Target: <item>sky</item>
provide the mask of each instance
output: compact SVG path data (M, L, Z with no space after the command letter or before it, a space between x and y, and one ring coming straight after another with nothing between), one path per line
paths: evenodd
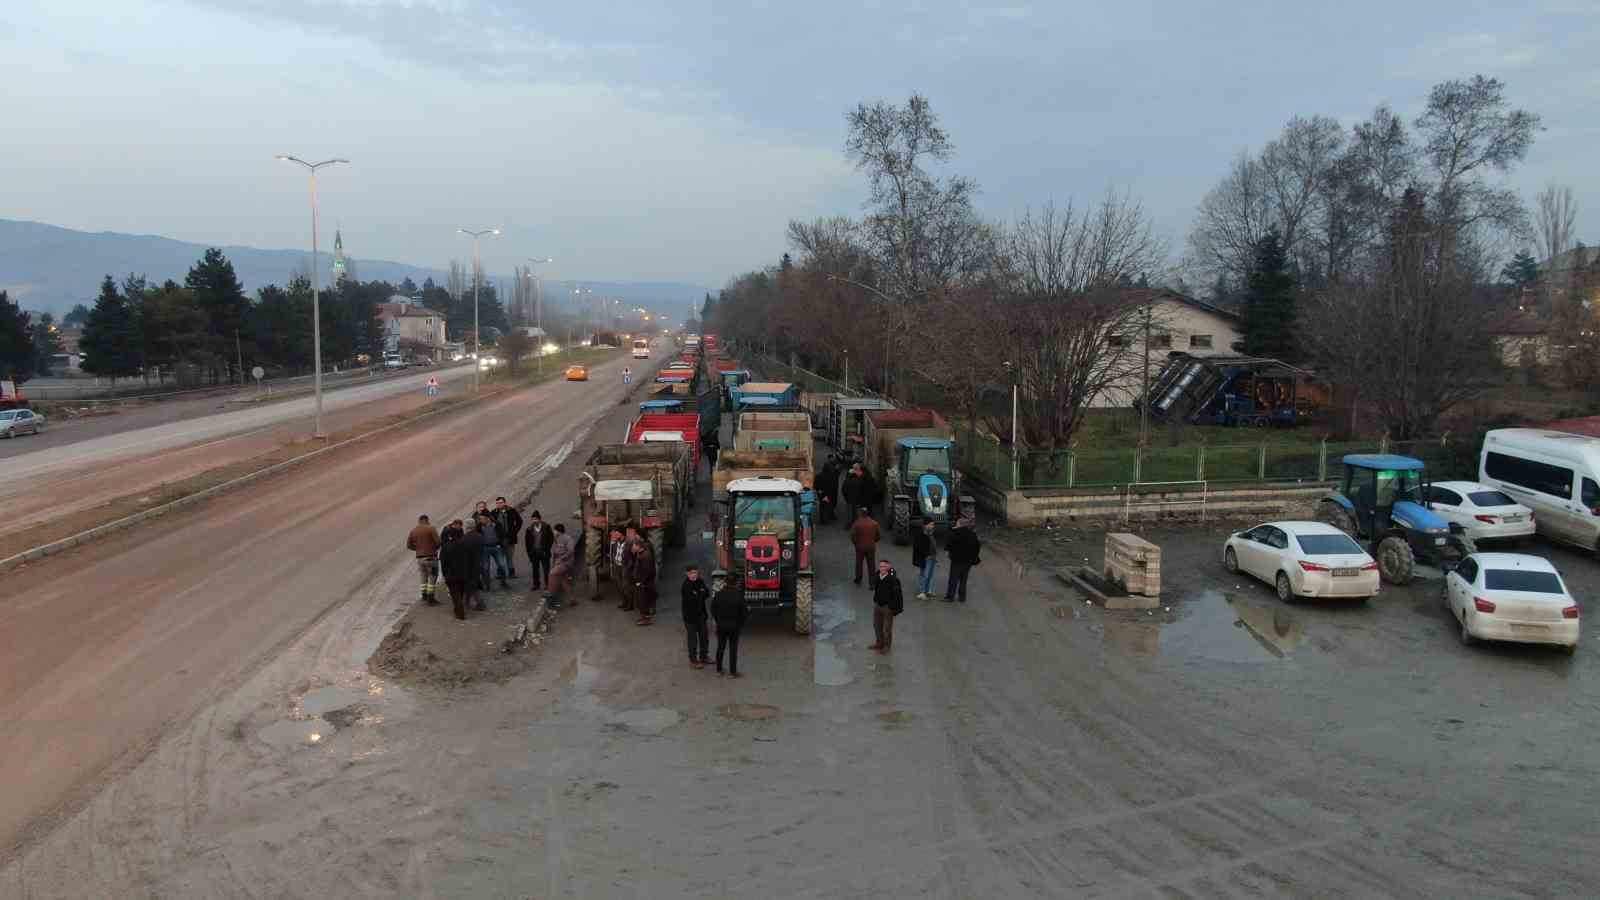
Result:
M1546 129L1508 183L1529 199L1547 182L1573 187L1580 206L1577 237L1600 244L1600 0L1540 0L1516 5L1354 0L1336 4L1117 2L953 4L820 0L789 2L528 3L517 0L8 0L0 6L0 51L8 81L0 99L0 216L85 229L157 234L190 241L275 248L304 246L310 240L305 175L273 154L352 160L318 178L325 250L337 224L352 255L441 267L472 252L457 227L504 229L481 248L487 271L503 274L529 257L554 257L553 278L681 281L715 287L784 253L787 221L861 212L867 183L844 156L845 113L858 103L928 96L958 151L944 170L977 180L981 214L1004 222L1046 202L1092 201L1111 188L1137 197L1178 255L1197 203L1240 150L1259 148L1293 115L1323 114L1354 123L1385 102L1409 118L1436 82L1480 73L1505 80L1511 101L1541 115Z

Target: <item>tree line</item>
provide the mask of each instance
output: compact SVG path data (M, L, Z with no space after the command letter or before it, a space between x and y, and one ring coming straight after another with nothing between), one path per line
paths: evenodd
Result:
M92 305L76 306L67 319L82 322L81 367L85 372L110 379L143 377L146 382L217 383L242 382L258 364L274 377L309 372L313 364L312 286L308 277L297 272L285 284L260 287L253 299L247 295L222 250L212 247L195 263L181 284L170 279L154 286L141 275L128 275L119 283L107 274ZM377 306L398 293L444 315L449 340L471 340L474 305L470 289L458 297L429 279L419 288L408 278L398 285L347 277L320 292L318 300L324 368L348 368L380 355L386 344ZM506 328L505 312L492 284L479 282L480 324L487 337Z
M1008 224L985 221L974 211L975 182L937 171L955 151L926 98L860 105L848 113L845 153L867 178L865 214L788 224L790 251L770 266L735 277L700 310L707 327L754 348L839 377L848 365L852 382L908 400L930 391L949 409L983 423L1004 442L1010 440L1010 407L994 400L1019 386L1018 443L1025 449L1058 452L1069 447L1090 406L1140 380L1145 333L1162 334L1156 310L1165 287L1192 295L1186 279L1210 278L1215 299L1242 315L1240 352L1303 362L1365 402L1396 438L1414 436L1500 375L1489 330L1506 291L1497 278L1505 244L1526 234L1528 218L1517 196L1490 180L1522 161L1540 125L1537 115L1511 106L1500 81L1479 77L1436 85L1422 114L1408 124L1385 107L1347 131L1329 118L1297 118L1260 155L1244 155L1200 207L1184 267L1175 267L1137 197L1111 189L1093 203L1047 201Z
M54 356L63 352L63 345L52 313L43 313L35 321L32 315L10 299L7 291L0 290L0 378L20 384L38 375L50 375L53 369Z

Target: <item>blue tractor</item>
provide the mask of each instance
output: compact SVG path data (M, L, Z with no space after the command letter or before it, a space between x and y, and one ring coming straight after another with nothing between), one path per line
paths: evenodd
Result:
M1388 454L1354 454L1344 456L1341 489L1329 493L1318 503L1317 520L1337 527L1354 538L1368 541L1384 582L1403 585L1411 581L1417 561L1449 569L1476 549L1460 525L1452 525L1430 508L1423 461L1414 458Z
M931 437L906 437L895 440L893 465L889 468L887 490L892 499L890 510L890 530L896 544L905 545L925 521L933 521L941 531L951 528L962 515L975 515L977 503L972 496L962 496L960 476L953 459L954 443L948 439Z

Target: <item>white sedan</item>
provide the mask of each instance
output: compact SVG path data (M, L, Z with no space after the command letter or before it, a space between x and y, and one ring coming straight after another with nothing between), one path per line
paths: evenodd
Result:
M1464 558L1445 578L1444 599L1447 610L1459 622L1461 643L1469 645L1478 640L1487 640L1558 645L1569 654L1575 651L1580 635L1580 609L1553 565L1541 557L1512 553L1473 553Z
M1288 521L1267 523L1231 535L1224 544L1223 561L1228 571L1246 573L1273 585L1281 601L1292 602L1298 597L1370 599L1379 593L1380 583L1377 563L1354 540L1334 526L1319 522Z
M7 438L11 438L23 434L39 434L44 423L44 417L28 409L13 409L0 411L0 434Z
M1424 490L1433 510L1448 521L1462 526L1473 541L1498 540L1516 540L1532 536L1536 529L1533 509L1516 502L1506 494L1492 487L1469 481L1445 481L1433 483Z

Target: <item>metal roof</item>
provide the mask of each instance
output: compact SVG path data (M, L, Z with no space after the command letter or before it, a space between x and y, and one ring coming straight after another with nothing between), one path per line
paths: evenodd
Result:
M732 480L727 485L726 490L731 493L765 493L800 494L806 490L798 480L767 476L758 476Z
M949 439L929 437L905 437L897 440L897 445L913 449L946 449L952 446L953 442Z
M1420 470L1424 469L1424 463L1419 459L1392 454L1351 454L1343 457L1343 464L1369 469Z

